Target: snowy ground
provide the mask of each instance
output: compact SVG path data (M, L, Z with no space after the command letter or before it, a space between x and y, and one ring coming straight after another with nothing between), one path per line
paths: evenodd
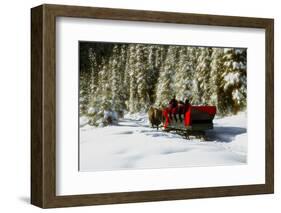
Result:
M214 129L207 132L208 141L203 141L193 138L186 140L181 136L174 133L169 133L150 128L146 114L127 115L120 121L118 126L109 126L101 128L93 127L87 125L85 119L81 117L80 130L80 171L94 171L109 170L132 169L164 168L171 167L211 166L228 165L237 165L247 163L247 149L246 112L234 116L219 118L214 120Z

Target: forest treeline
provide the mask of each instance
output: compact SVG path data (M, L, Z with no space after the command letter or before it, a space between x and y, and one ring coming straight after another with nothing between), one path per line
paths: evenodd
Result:
M87 116L91 119L91 123L95 125L104 117L104 113L110 111L120 115L127 111L132 113L147 111L148 107L152 105L159 107L166 106L171 98L175 95L178 100L185 100L186 98L194 105L216 105L219 114L223 115L230 114L235 114L239 111L244 110L246 106L247 94L246 61L247 63L246 49L242 48L223 48L201 47L166 45L134 44L110 43L79 42L79 61L80 113Z

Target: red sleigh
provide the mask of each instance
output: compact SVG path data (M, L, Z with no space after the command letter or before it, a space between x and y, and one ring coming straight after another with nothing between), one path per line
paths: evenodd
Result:
M179 113L177 109L166 108L162 110L163 118L163 126L165 131L176 130L183 131L185 132L187 136L193 133L197 133L204 134L204 131L213 128L213 120L215 116L216 112L216 107L214 106L195 106L189 105L186 110L182 113Z

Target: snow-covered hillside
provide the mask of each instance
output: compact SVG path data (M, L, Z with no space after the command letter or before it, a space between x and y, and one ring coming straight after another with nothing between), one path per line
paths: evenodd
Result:
M146 114L139 114L127 115L121 120L117 126L109 126L101 128L93 127L85 124L85 119L81 118L83 122L80 128L80 171L96 171L109 170L132 169L164 168L171 167L211 166L228 165L237 165L247 163L247 140L246 113L244 112L237 115L223 118L218 118L214 120L214 130L209 130L206 134L209 141L203 141L193 138L186 140L181 136L171 132L168 133L163 131L150 128Z

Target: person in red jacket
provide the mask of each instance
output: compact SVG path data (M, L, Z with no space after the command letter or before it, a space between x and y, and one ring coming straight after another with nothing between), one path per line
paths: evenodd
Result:
M191 106L188 99L186 99L184 104L185 106L185 112L187 112L188 111L190 106Z

